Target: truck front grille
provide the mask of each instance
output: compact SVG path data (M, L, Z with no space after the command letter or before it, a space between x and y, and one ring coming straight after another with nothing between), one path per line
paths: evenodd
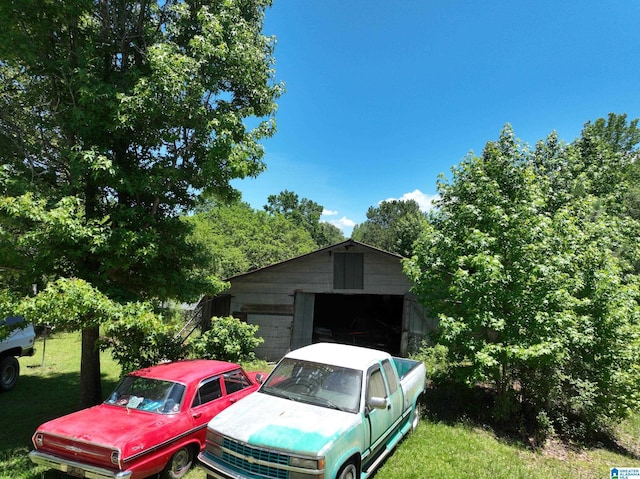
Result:
M280 479L288 479L288 471L277 466L288 466L290 456L276 452L248 446L224 437L223 446L223 452L226 448L236 454L231 454L225 451L222 456L222 460L234 468L267 478ZM268 464L273 464L273 466L267 465Z

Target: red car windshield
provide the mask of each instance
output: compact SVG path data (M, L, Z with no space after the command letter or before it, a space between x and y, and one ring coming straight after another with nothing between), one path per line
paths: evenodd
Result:
M155 379L136 376L125 376L121 381L114 391L105 402L105 404L124 407L130 409L135 409L164 414L171 414L179 411L186 387L181 384L169 381Z

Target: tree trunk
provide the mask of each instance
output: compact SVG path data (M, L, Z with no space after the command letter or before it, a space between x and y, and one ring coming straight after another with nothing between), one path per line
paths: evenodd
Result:
M96 326L82 329L82 347L81 362L80 385L80 400L82 409L93 406L102 402L102 397L100 367L100 356L97 344L99 337L99 327Z

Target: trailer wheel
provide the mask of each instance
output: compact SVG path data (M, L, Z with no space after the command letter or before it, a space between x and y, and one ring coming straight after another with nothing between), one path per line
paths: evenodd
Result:
M6 392L12 389L15 385L19 376L19 361L13 356L5 356L0 359L0 391Z
M356 466L353 462L349 462L342 467L336 479L356 479L358 476L358 472Z

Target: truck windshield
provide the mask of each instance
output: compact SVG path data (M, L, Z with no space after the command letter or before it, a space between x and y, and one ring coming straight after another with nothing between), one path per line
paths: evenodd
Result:
M324 407L355 413L359 410L361 396L362 372L358 370L299 360L291 358L285 358L278 365L261 388L261 392L286 398L292 400L304 402Z

